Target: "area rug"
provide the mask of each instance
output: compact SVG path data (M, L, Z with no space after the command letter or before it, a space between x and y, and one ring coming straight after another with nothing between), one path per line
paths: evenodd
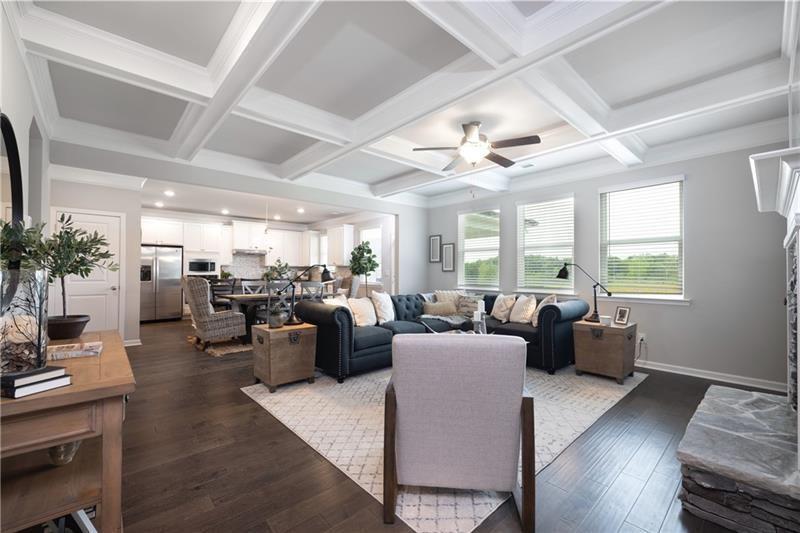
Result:
M231 340L222 342L212 343L204 352L214 357L221 357L227 355L249 351L251 351L254 347L250 344L243 344L237 340ZM195 346L195 336L188 336L186 341Z
M261 383L240 389L377 499L382 502L383 464L383 422L385 389L391 374L391 368L348 378L341 385L328 376L322 376L313 384L300 383L281 387L273 394ZM565 368L553 375L528 367L525 385L535 398L536 472L552 461L603 414L646 378L647 374L637 373L619 386L614 380L587 375L577 376L572 368ZM410 487L401 487L396 508L397 516L419 533L439 532L466 533L472 531L509 497L508 493Z

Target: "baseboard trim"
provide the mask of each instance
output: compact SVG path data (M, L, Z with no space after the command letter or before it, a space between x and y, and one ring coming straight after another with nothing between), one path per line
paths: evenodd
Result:
M650 369L702 378L710 380L740 385L783 393L786 394L787 386L785 383L731 374L705 370L638 359L635 363L635 366L645 369Z
M123 342L123 346L128 347L137 346L141 346L142 344L141 339L132 339L130 340L124 340Z

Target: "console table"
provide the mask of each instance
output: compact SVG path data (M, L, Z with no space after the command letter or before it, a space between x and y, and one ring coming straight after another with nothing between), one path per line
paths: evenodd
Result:
M124 397L135 390L135 380L121 339L117 330L84 334L79 340L51 341L52 345L76 342L103 341L103 353L98 357L81 357L52 362L57 366L63 366L72 377L72 385L18 399L0 399L0 439L2 507L1 530L16 531L95 505L99 506L99 529L104 533L121 531L122 426L124 414ZM73 460L64 466L54 466L48 460L48 448L77 441L83 441Z

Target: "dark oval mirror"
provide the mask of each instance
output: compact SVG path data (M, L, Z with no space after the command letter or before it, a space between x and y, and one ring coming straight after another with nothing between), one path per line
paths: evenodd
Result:
M0 218L14 223L21 222L23 218L23 198L21 169L18 146L12 125L8 117L0 112L0 128L2 132L2 143L0 143L0 208Z

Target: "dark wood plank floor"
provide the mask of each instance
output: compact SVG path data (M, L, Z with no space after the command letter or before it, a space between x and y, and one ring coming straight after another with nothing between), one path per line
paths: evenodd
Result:
M253 383L251 352L216 358L196 351L185 341L190 329L186 322L143 325L141 335L143 346L128 349L138 386L129 404L124 428L123 509L126 533L164 531L371 532L391 529L410 531L401 521L389 528L382 524L380 504L241 392L238 388ZM676 497L681 476L674 452L690 417L710 382L703 380L651 371L650 377L609 411L537 477L537 531L542 532L710 532L723 530L683 512ZM509 500L477 530L483 532L520 531L515 508Z

